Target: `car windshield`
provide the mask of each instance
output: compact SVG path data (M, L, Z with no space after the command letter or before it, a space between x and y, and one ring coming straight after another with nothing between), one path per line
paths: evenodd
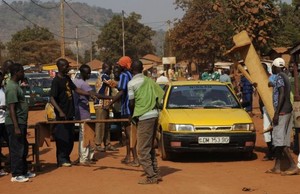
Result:
M230 90L226 85L188 85L184 86L172 86L168 99L167 108L240 108L240 104L238 102L236 98Z

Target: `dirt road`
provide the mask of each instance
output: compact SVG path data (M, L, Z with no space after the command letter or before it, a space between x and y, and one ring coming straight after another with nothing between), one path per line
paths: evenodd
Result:
M256 158L250 161L244 161L235 155L221 154L208 154L210 153L198 154L180 155L176 161L159 161L160 170L163 177L163 181L156 185L138 185L137 182L140 179L143 172L141 168L131 167L120 163L120 161L125 155L125 147L120 148L119 152L96 153L96 157L100 159L95 166L90 167L76 166L69 168L56 168L55 161L55 151L54 142L49 148L45 147L41 148L41 159L43 164L42 171L37 173L38 177L31 179L30 183L10 183L11 176L0 177L0 194L14 194L18 193L27 194L79 194L83 193L88 194L116 194L120 193L125 194L139 193L148 194L160 193L165 194L180 194L189 193L218 194L222 193L227 194L252 193L259 194L296 194L300 193L300 185L299 187L300 176L283 176L263 173L273 166L273 161L261 162L265 149L265 145L262 138L258 131L255 155L256 153ZM38 120L44 119L43 112L39 111L30 112L29 123L33 123ZM256 106L254 119L257 130L261 131L262 120L259 117L259 112ZM77 159L78 148L76 143L71 158L73 160Z

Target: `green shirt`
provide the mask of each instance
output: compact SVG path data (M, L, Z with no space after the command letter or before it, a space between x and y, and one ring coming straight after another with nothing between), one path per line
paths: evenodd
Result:
M11 117L10 118L9 104L11 104L15 103L15 110L18 123L19 124L27 124L28 114L28 106L25 100L25 97L23 91L20 87L19 84L12 80L8 80L6 87L5 94L6 100L6 104L8 108L8 109L6 112L5 120L5 124L8 125L13 124Z
M212 81L219 81L220 77L220 74L216 71L212 73L204 72L201 76L201 80Z

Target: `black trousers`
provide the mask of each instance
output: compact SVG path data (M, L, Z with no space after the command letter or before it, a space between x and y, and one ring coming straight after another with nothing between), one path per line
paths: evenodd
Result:
M6 125L6 127L9 139L10 162L11 166L11 171L12 177L23 175L27 174L28 169L28 165L26 159L27 159L28 151L28 142L26 137L27 133L27 125L19 125L19 127L21 131L21 135L17 135L15 134L14 125Z
M64 163L70 163L70 155L73 149L74 143L74 124L57 124L54 130L54 136L56 143L56 152L57 162L58 166Z

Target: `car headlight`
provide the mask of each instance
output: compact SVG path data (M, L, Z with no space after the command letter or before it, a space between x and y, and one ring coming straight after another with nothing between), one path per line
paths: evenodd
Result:
M190 131L190 132L194 131L194 126L189 124L169 124L169 131Z
M232 130L235 131L255 131L254 124L252 123L248 123L250 124L237 124L233 125L233 126Z

